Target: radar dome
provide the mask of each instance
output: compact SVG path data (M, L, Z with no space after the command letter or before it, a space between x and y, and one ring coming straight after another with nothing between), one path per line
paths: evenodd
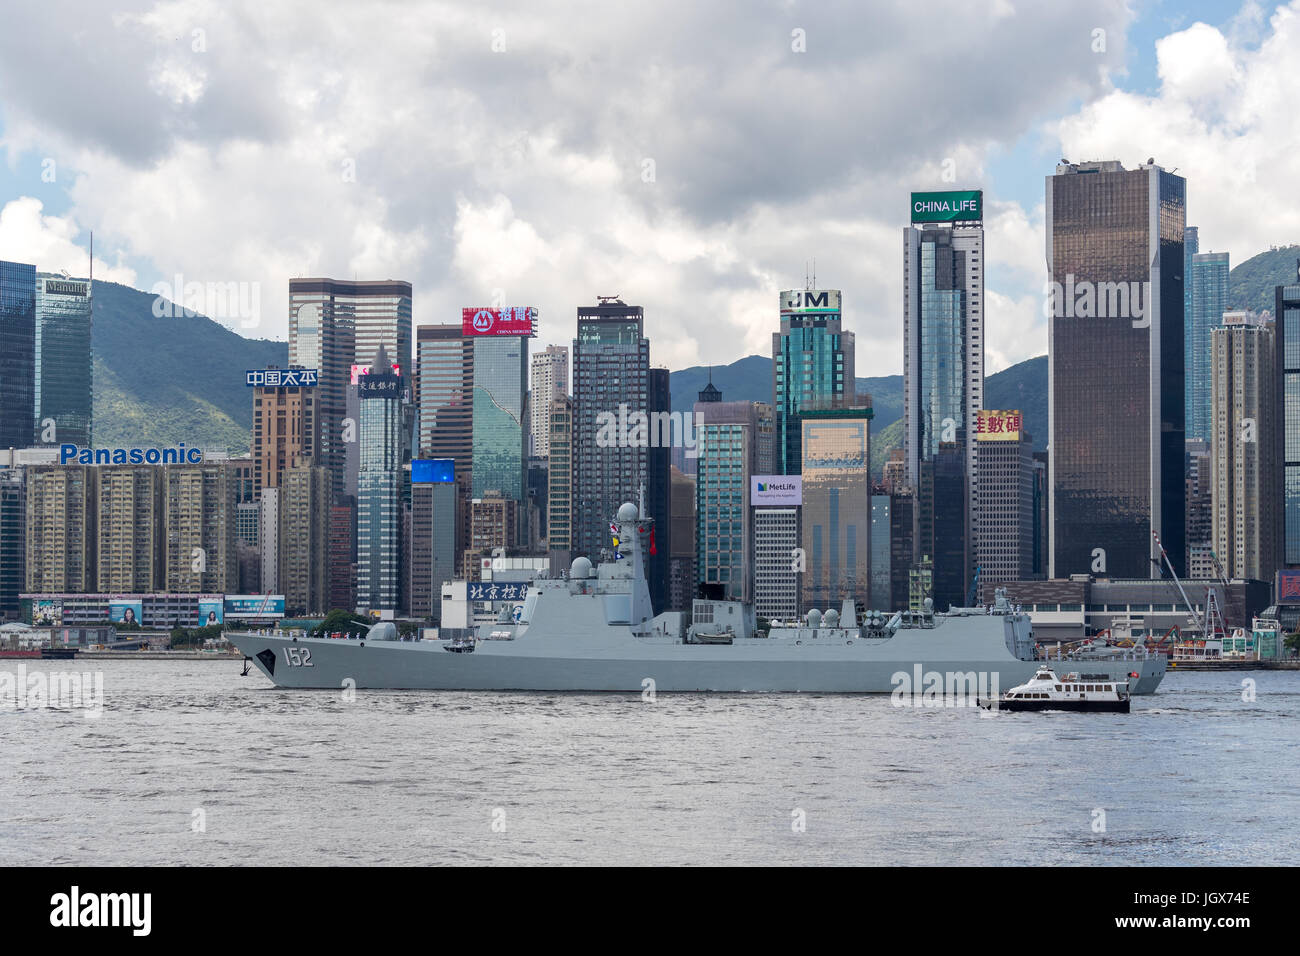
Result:
M813 608L807 613L807 620L808 626L815 629L821 626L822 618L822 613L819 609Z
M839 622L839 612L832 608L826 611L823 620L823 626L829 628L834 628L838 626Z
M366 639L376 641L397 641L399 637L398 630L395 624L389 621L375 623L367 632Z
M579 556L573 560L571 567L570 574L571 578L576 579L585 579L591 577L592 567L591 562L586 556Z
M627 502L620 506L617 512L617 520L625 522L635 521L638 517L638 510L636 505L630 502Z

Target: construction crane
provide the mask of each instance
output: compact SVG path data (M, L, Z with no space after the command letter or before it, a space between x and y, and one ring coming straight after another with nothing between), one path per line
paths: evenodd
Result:
M1206 611L1204 615L1198 614L1183 587L1161 542L1157 533L1153 530L1152 535L1163 561L1194 621L1206 639L1221 637L1227 632L1222 618L1216 593L1213 585L1207 585Z

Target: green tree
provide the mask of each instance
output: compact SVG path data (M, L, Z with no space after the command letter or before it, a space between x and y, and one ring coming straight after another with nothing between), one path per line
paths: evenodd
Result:
M320 637L330 633L339 632L351 635L360 635L366 632L371 622L361 616L342 609L332 609L325 617L311 632L311 636Z

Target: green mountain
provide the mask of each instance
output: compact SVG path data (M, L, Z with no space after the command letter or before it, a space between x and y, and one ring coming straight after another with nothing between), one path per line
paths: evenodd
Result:
M249 449L252 420L251 390L244 383L244 371L269 365L287 366L287 342L247 339L204 316L156 317L153 312L155 296L120 284L94 281L94 312L92 342L94 354L94 439L96 446L185 444L224 447L233 455Z
M1258 312L1275 310L1275 286L1295 284L1297 280L1297 261L1300 257L1300 244L1271 248L1243 262L1230 270L1229 279L1229 307L1234 310L1247 309Z

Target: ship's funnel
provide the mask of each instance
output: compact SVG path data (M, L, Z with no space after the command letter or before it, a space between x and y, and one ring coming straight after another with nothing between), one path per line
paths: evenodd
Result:
M840 626L847 628L854 628L858 627L857 620L855 603L853 599L845 599L842 604L839 616L840 618Z

